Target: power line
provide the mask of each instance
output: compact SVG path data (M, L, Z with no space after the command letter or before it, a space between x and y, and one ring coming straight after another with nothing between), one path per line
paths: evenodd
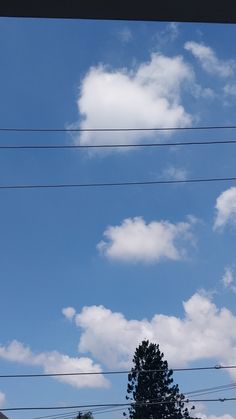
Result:
M47 128L37 128L21 127L23 128L17 127L1 127L0 132L46 132L50 133L69 132L137 132L141 131L145 132L152 131L186 131L191 130L195 131L200 130L236 129L236 125L214 125L210 126L204 126L182 127L157 127L143 128L145 127L137 128L133 127L127 128L123 127L123 128L77 128Z
M118 403L96 404L78 405L62 406L56 406L24 407L1 408L1 411L20 411L41 410L54 410L75 409L79 409L84 408L88 409L92 408L101 407L105 408L106 407L125 407L133 405L140 406L152 406L160 404L167 404L183 402L186 403L209 402L219 402L236 401L236 396L231 398L227 398L205 399L185 399L177 400L179 399L171 400L165 400L153 402L142 402L122 403Z
M184 392L184 394L189 395L196 394L200 392L207 391L222 389L226 389L230 387L235 387L236 385L236 383L231 383L227 384L219 386L207 388L195 390L196 391Z
M79 412L88 411L86 410L88 409L84 410L80 409L82 410L75 410L74 412L68 411L70 412L65 412L60 414L56 414L43 416L39 416L34 418L35 419L47 419L62 418L66 418L66 417L78 414Z
M107 410L100 411L96 412L92 412L93 414L93 416L100 415L98 414L112 413L118 411L123 411L128 409L127 407L125 408L119 408Z
M197 178L181 180L177 180L171 179L167 180L147 181L134 181L114 182L108 183L110 182L96 183L77 183L71 184L73 183L63 184L37 184L7 185L0 185L0 189L4 190L11 189L54 189L59 188L57 189L72 188L86 188L109 187L137 186L158 185L183 184L207 183L220 182L227 182L236 181L236 176L230 177L208 178Z
M38 416L33 419L68 419L72 418L76 416L80 413L87 413L88 411L88 409L84 409L83 407L83 409L61 413L54 414L45 416ZM90 412L94 414L92 415L104 412L108 411L107 410L107 409L111 409L109 406L107 407L98 407L93 409L89 409L89 413ZM124 408L120 409L123 410L123 409Z
M236 383L230 383L232 384L228 384L220 386L214 387L195 390L195 391L186 392L182 393L186 395L186 397L185 398L190 395L193 397L198 395L199 396L206 394L210 394L214 390L215 393L217 391L230 390L236 387ZM58 414L43 416L37 417L33 419L66 419L71 418L78 414L79 412L83 413L88 411L88 409L81 409L78 411L79 410L72 412L67 412L62 414ZM118 411L125 410L129 407L118 408L114 408L110 410L106 410L111 408L110 407L110 406L105 408L101 407L90 410L93 415L93 416L98 414L105 413L109 413L114 411ZM207 391L208 389L209 393L205 392L204 394L203 391ZM222 398L217 400L222 401ZM152 400L153 403L156 400Z
M48 419L61 418L63 419L67 417L72 417L72 415L76 415L80 413L83 413L88 412L88 410L89 409L82 409L78 410L78 409L72 412L71 411L60 413L44 416L39 416L33 419ZM105 409L110 409L110 407L105 408L103 407L97 407L92 410L90 409L89 411L92 412L92 413L97 412L103 411Z
M89 409L79 409L81 410L76 410L72 412L70 411L59 414L59 413L51 415L42 416L38 416L32 419L63 419L72 418L76 416L80 413L85 413L89 411L87 410ZM92 409L89 410L93 415L103 413L119 410L125 410L129 408L115 408L111 409L109 406L105 408L104 407L100 407Z
M222 402L232 401L236 401L236 397L231 397L233 398L224 398L208 399L191 399L183 400L183 402L188 403L206 402L220 402L224 403Z
M69 376L73 376L96 375L107 375L126 374L133 373L144 374L148 374L165 371L166 370L160 369L151 369L147 370L117 370L111 371L89 372L76 372L56 373L22 374L10 374L0 375L0 379L3 378L31 378L46 377ZM236 365L214 365L216 366L197 367L175 368L170 368L169 371L177 372L188 371L198 371L209 370L232 369L236 369Z
M229 384L213 387L200 389L193 391L187 392L183 392L183 394L187 397L191 395L191 397L196 396L205 395L223 391L231 390L235 388L236 387L236 383L229 383Z
M0 150L16 150L20 149L24 150L39 149L47 150L54 149L88 149L111 148L149 148L160 147L187 146L218 145L225 145L236 144L236 140L206 140L196 141L186 141L162 143L146 143L134 144L130 143L102 144L96 144L98 145L92 144L87 145L81 144L66 144L38 145L40 144L32 145L0 145Z
M220 392L234 390L236 387L236 386L231 386L233 387L230 387L222 389L215 390L203 392L199 392L193 395L192 394L192 398L193 396L195 397L196 395L196 397L209 395L214 393L218 393Z
M21 407L5 408L1 408L1 411L20 411L27 410L25 411L32 410L55 410L74 409L82 409L86 408L87 409L99 407L105 408L106 407L113 407L130 406L131 403L109 403L107 404L93 404L79 405L59 406L50 406L44 407L46 406L34 407Z
M46 415L48 416L41 416L33 418L34 419L67 419L74 418L80 413L87 413L88 411L88 409L81 409L73 412L69 412L62 414ZM128 409L128 407L116 408L110 408L109 406L105 408L89 409L89 412L91 412L93 416L100 414L109 413L119 411L123 411Z
M209 394L212 392L222 391L234 389L236 387L236 383L230 383L224 385L213 387L206 388L195 390L188 392L183 392L183 393L186 397L190 395L193 397L197 395L199 396L205 394ZM80 409L82 410L77 410L73 412L65 412L61 414L56 414L44 416L35 417L34 419L64 419L71 418L75 416L79 413L87 412L89 410L85 409ZM126 408L114 408L110 410L106 410L111 408L109 407L105 408L96 408L91 411L90 409L90 411L95 415L103 413L110 413L110 412L123 410ZM209 393L206 392L208 391Z

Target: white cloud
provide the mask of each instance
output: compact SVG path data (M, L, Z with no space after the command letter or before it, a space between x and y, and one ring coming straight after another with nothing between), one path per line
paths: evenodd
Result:
M224 414L219 416L217 415L208 415L202 414L201 417L201 419L234 419L236 418L231 415L229 414Z
M221 193L217 199L215 207L216 209L216 216L214 224L214 228L215 230L221 228L223 228L226 224L231 223L235 224L236 222L236 187L232 187Z
M4 393L0 391L0 407L1 409L4 405L6 400L6 397Z
M207 406L201 403L197 403L197 404L194 411L191 411L191 416L195 418L208 419L236 419L236 418L229 414L224 414L220 415L210 414L207 413Z
M79 351L84 352L89 352L108 368L129 368L135 348L144 339L159 343L169 363L170 367L183 366L191 362L206 359L214 359L217 364L221 363L227 365L236 364L236 317L226 308L219 308L212 302L211 298L198 292L193 295L189 300L183 303L184 313L183 318L161 314L157 314L150 320L129 320L121 313L112 311L102 306L96 306L84 307L80 313L76 315L75 320L77 326L82 330L79 343ZM228 370L232 377L236 378L236 370Z
M168 179L178 180L182 181L187 179L187 170L183 168L179 168L172 166L170 166L163 171L162 176L163 178Z
M184 48L189 51L199 60L201 65L204 70L210 74L214 74L224 78L233 75L235 67L235 63L231 60L224 61L219 59L216 55L213 49L208 46L204 45L204 44L191 41L185 43Z
M191 232L191 228L193 223L190 218L189 222L181 222L174 224L167 221L153 221L149 223L145 222L142 217L126 218L120 225L114 226L109 226L104 233L105 240L101 241L97 246L100 251L108 258L128 262L148 262L146 263L158 262L164 259L168 259L176 261L184 258L186 254L186 249L182 246L186 240L191 242L192 237Z
M72 320L76 313L75 309L72 307L67 307L62 309L62 313L68 320Z
M223 284L225 288L229 287L233 282L234 278L233 276L233 272L232 268L228 267L226 267L224 273L222 280Z
M190 86L190 91L194 82L194 72L180 55L172 58L156 53L151 55L150 62L141 63L136 69L129 70L125 68L112 70L102 65L91 68L82 81L78 102L78 108L81 118L79 125L80 129L97 128L130 128L171 127L190 126L193 118L186 111L181 103L181 94L184 87ZM77 140L82 145L95 145L99 143L107 144L118 143L138 143L158 134L153 132L142 132L135 132L109 133L99 132L82 132ZM165 132L165 137L172 132Z
M44 373L56 373L79 372L101 372L101 367L93 362L90 358L84 357L69 357L68 355L62 354L56 351L44 352L38 354L34 354L29 347L15 340L5 346L0 346L0 358L4 359L8 361L33 366L38 366L43 368ZM77 388L84 388L108 387L109 383L104 377L103 375L95 375L91 376L83 375L81 376L66 376L56 377L57 380L71 385Z
M217 415L211 415L213 414L208 415L204 413L198 412L195 414L197 415L193 414L194 416L195 417L203 419L234 419L236 418L231 415L229 414ZM192 416L192 411L191 414Z

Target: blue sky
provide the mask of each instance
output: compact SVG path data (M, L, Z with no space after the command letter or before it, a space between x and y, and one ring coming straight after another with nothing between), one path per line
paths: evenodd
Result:
M128 368L136 345L144 338L159 342L171 367L224 364L236 364L236 265L235 253L236 191L234 183L223 183L144 186L96 189L2 190L0 210L1 230L0 239L1 261L0 369L2 374L33 372L122 370ZM0 127L61 128L188 127L194 126L235 124L236 78L235 40L236 28L232 25L169 24L164 23L0 19L1 66L0 71ZM0 184L74 183L109 182L235 176L235 145L212 146L147 148L105 151L67 150L1 150L0 155ZM0 380L0 407L58 405L117 402L125 400L126 376L79 378L60 381L54 379ZM0 144L75 144L88 145L120 143L131 144L160 141L165 143L186 140L235 139L233 130L183 131L167 133L87 133L72 135L65 133L1 133ZM175 378L183 392L235 382L235 372L214 371L202 373L176 373ZM235 419L235 403L195 405L202 419ZM39 416L38 412L31 412L23 417L33 418ZM23 413L11 413L10 418L21 418ZM223 394L227 397L234 396L233 391ZM121 417L119 411L111 417Z

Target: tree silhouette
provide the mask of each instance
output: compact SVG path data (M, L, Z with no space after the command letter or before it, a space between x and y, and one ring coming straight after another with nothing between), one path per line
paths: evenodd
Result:
M180 393L178 385L173 383L173 371L168 369L168 363L164 358L164 354L160 351L159 346L146 340L141 343L136 349L133 359L133 366L128 376L127 394L126 399L131 402L128 415L130 419L193 419L190 415L188 410L185 406L184 399L184 395ZM123 416L128 416L124 412ZM193 405L191 409L195 409Z
M90 412L82 413L80 411L76 418L77 419L93 419L92 413Z

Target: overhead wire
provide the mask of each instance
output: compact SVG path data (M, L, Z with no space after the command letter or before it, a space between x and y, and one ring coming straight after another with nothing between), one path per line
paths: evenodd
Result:
M78 188L99 188L110 187L143 186L160 185L183 184L189 184L221 182L227 182L236 181L236 176L229 177L224 177L202 178L196 178L181 180L172 179L151 181L130 181L112 182L90 183L75 183L41 184L5 184L0 184L0 190L29 189L55 189Z
M26 373L20 374L0 374L0 378L27 378L46 377L69 376L73 376L96 375L103 375L124 374L135 373L142 374L146 374L167 371L162 369L148 369L146 370L124 370L102 371L95 371L80 372L48 373L24 374ZM188 371L196 371L211 370L232 369L236 369L236 365L216 365L212 366L187 367L173 368L169 368L169 371L177 372Z
M73 126L64 128L42 128L34 127L36 128L24 127L0 127L0 132L46 132L50 133L65 132L129 132L129 131L133 132L144 131L142 132L149 131L185 131L210 130L236 129L236 125L232 124L233 125L213 125L185 127L139 127L141 128L135 127L117 127L85 128L81 128Z
M200 392L193 395L191 396L204 396L212 394L221 392L226 391L234 390L236 387L236 386L231 386L233 387L230 387L222 389L215 390L203 392L200 393Z
M96 148L150 147L183 146L192 145L235 144L236 140L212 140L208 141L191 141L168 143L125 144L111 144L89 145L33 145L0 145L0 149L45 149ZM190 183L205 182L230 181L236 180L236 177L231 177L229 178L207 178L197 179L175 180L150 181L138 182L97 183L89 184L67 184L45 185L0 185L0 189L58 188L73 187L90 187L113 186L147 185L158 184ZM189 129L193 130L214 129L235 129L236 126L206 126L204 127L191 127L141 128L127 128L85 129L52 129L0 128L0 131L29 132L81 132L85 131L96 132L101 132L144 131L156 131L185 130ZM53 374L33 374L3 375L0 378L21 377L38 377L47 376L70 375L76 375L95 374L93 373L64 373L62 374L57 373ZM236 366L216 366L211 367L180 369L172 369L175 371L182 371L200 369L236 368ZM220 386L217 388L205 389L210 392L234 388L236 385L230 385L226 386ZM222 401L235 400L235 398L228 399L208 399L203 401ZM116 371L114 372L104 372L101 374L128 373L128 371ZM207 394L198 390L198 391L187 393L188 394L196 394L200 395ZM11 408L9 409L1 409L4 410L25 410L26 408ZM27 410L31 410L36 408L27 408ZM195 402L202 400L191 400ZM43 410L48 408L39 408Z
M235 388L236 387L236 383L230 383L225 385L207 388L195 390L189 392L185 392L183 393L185 396L185 400L190 394L192 398L193 397L197 395L200 396L205 394L205 395L213 393L213 392L230 390ZM45 416L41 416L33 418L34 419L69 419L74 417L79 413L83 413L88 411L88 409L81 409L81 410L73 412L71 412L60 414L49 415ZM110 409L110 407L105 408L101 407L103 408L96 408L90 411L93 415L93 416L104 413L108 413L118 411L124 410L128 409L128 407L116 408ZM202 392L205 391L205 393Z
M93 413L92 411L93 416L96 416L100 414L112 413L114 412L123 411L123 412L129 409L128 408L128 407L124 408L116 408L108 410L101 411Z
M236 383L229 383L229 384L218 386L206 388L196 390L188 392L184 392L182 393L186 396L192 395L190 396L197 395L203 395L210 394L215 392L219 392L229 390L236 388Z
M65 419L72 418L74 417L80 413L85 413L89 411L87 410L89 409L82 409L72 412L71 411L60 414L57 413L57 414L42 416L38 416L33 418L34 419ZM97 407L99 408L90 409L89 412L90 412L94 415L102 413L114 411L119 410L124 410L128 408L118 408L112 409L109 407L103 408L105 407Z
M65 415L56 414L56 415L43 416L32 418L35 419L76 419L80 412L81 414L86 413L88 412L88 409L84 410L80 410L73 413L74 412L70 412ZM89 410L92 414L92 416L95 416L101 414L111 413L119 411L124 411L128 409L128 407L116 408L112 408L108 407L106 408L102 408L95 410Z
M74 415L76 415L80 413L87 412L87 408L86 410L77 410L73 412L71 411L62 413L52 414L53 415L39 416L32 418L34 419L65 419Z
M214 145L225 145L236 144L236 140L203 140L197 141L193 140L191 141L181 141L175 142L155 143L156 142L148 143L141 143L135 144L131 143L97 144L48 144L44 145L40 144L32 145L33 144L9 145L0 145L0 150L37 150L41 149L44 150L67 149L97 149L104 148L102 149L110 148L114 149L115 148L154 148L158 147L162 148L164 147L191 146Z
M88 411L89 410L84 408L82 409L73 411L73 412L71 411L49 415L43 416L38 416L32 419L67 419L73 417L74 417L80 413L84 413L88 412ZM90 408L89 412L90 412L94 414L98 413L96 412L104 411L108 409L110 409L110 407L105 407L107 408L102 407L98 407L91 410Z
M84 408L88 409L98 407L125 407L133 405L134 403L106 403L104 404L89 404L81 405L59 406L41 406L21 407L1 408L1 411L22 411L43 410L54 410L75 409L79 409ZM199 399L182 399L181 402L187 403L210 402L221 402L236 401L236 397L231 397L231 398ZM153 406L161 404L168 404L177 403L181 400L175 399L171 400L164 400L153 402L134 402L138 406Z
M70 411L61 413L54 414L43 416L38 416L33 419L50 419L59 418L63 419L68 417L72 417L74 415L78 415L76 414L88 412L88 410L89 409L84 408L83 409L77 410L76 410L73 412ZM96 407L92 410L90 409L89 411L93 413L95 412L99 412L102 410L106 409L110 409L110 407L105 408L103 407Z

